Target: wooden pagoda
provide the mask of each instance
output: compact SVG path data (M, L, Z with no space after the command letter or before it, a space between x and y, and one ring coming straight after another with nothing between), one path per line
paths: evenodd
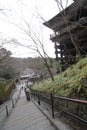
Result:
M54 31L54 34L50 35L50 39L55 43L55 48L56 60L61 63L62 69L63 70L65 70L67 67L76 62L77 55L77 51L78 50L80 54L82 57L86 56L87 52L87 0L74 0L74 2L68 7L62 11L54 17L48 21L44 23L44 25L50 28ZM76 51L76 46L77 48L78 49Z

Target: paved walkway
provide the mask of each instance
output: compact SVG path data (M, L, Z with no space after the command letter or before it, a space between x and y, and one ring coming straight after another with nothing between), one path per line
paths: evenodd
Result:
M54 128L47 119L41 112L34 104L32 101L28 102L25 97L24 90L21 91L21 96L15 107L12 112L3 124L2 128L0 129L3 130L54 130Z
M19 94L20 89L21 89L20 99L18 101L14 109L12 111L8 117L5 116L5 119L3 124L1 124L0 130L55 130L55 128L58 128L59 130L74 130L64 123L64 122L61 122L59 119L56 119L56 118L52 119L51 115L48 113L48 111L46 111L46 109L43 109L43 107L41 108L41 105L39 109L36 106L32 101L27 101L25 95L24 89L21 89L21 87L24 86L21 84L20 85L17 85L17 87L15 93L14 93L13 98L16 98ZM55 128L51 124L49 121L50 120L54 124ZM42 112L41 113L42 109L43 109L43 112L44 114L42 114ZM45 114L48 115L46 119L46 116L44 116ZM6 112L3 112L2 114L5 113L6 114ZM2 117L3 115L1 116L0 117ZM41 111L39 109L41 109ZM49 120L47 118L49 118Z

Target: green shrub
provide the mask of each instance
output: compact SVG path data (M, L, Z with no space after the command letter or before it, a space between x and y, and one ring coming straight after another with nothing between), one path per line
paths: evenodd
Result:
M80 98L87 98L87 88L83 87L85 86L81 84L81 80L85 78L87 78L87 58L84 58L80 60L77 64L73 65L63 72L61 73L57 76L56 76L54 81L49 80L45 81L41 82L43 83L36 84L31 88L34 90L43 91L47 92L51 92L56 95L68 97L71 97L76 96Z

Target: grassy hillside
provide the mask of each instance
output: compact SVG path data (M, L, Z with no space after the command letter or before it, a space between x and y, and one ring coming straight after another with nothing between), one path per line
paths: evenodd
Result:
M41 82L43 83L36 84L31 88L34 90L35 90L47 92L51 92L55 94L55 95L68 97L81 98L86 98L87 100L87 83L86 85L87 81L87 58L84 58L80 60L77 64L70 67L68 69L57 76L55 77L55 81L50 81L52 80L46 81Z

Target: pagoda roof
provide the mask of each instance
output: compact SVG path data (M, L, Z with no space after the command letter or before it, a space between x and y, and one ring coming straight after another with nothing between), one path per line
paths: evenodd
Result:
M51 19L48 21L44 23L43 24L48 27L55 31L55 32L59 30L65 25L66 27L65 18L67 19L67 24L69 22L69 18L70 19L77 14L77 10L80 9L78 8L82 6L82 2L81 1L78 5L78 2L73 2L72 4L62 11L55 16ZM84 1L86 0L82 0Z

